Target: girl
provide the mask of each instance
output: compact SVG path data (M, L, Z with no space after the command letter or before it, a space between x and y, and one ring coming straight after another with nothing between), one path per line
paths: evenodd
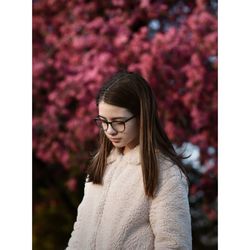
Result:
M72 250L111 250L120 249L129 250L192 249L191 220L188 198L188 179L182 163L182 156L178 156L160 124L157 114L156 102L151 89L145 79L136 73L126 72L120 72L113 76L100 90L97 96L96 101L99 113L95 120L100 129L100 146L98 152L94 157L87 171L88 176L85 186L84 197L78 208L78 213L67 249Z

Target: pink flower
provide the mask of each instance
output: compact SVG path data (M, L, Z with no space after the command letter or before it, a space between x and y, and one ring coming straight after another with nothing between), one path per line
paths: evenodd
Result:
M120 7L124 6L124 0L112 0L113 5L115 6L119 6Z
M69 190L73 192L76 191L77 186L77 182L76 178L73 178L73 177L69 179L66 183L66 185Z
M128 39L127 35L123 34L121 34L117 36L114 40L114 45L117 47L119 47L125 44L128 40Z
M43 62L39 61L35 62L33 64L33 77L37 77L41 75L45 69L45 64Z
M149 7L149 0L141 0L140 2L140 6L141 8L145 8Z
M84 44L84 37L80 37L76 36L77 37L74 37L72 41L72 45L74 49L79 50L83 48Z

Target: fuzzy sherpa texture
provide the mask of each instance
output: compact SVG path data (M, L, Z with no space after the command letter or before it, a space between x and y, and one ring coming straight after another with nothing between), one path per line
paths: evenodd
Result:
M160 154L157 154L159 165L159 181L155 199L148 198L145 194L143 183L142 172L140 162L140 146L138 145L124 155L120 153L118 149L114 148L111 152L107 160L107 167L104 176L103 185L98 185L91 182L86 182L84 191L85 195L78 208L77 218L68 245L67 250L151 250L168 250L172 249L185 250L192 250L191 219L188 198L188 187L186 178L179 168Z

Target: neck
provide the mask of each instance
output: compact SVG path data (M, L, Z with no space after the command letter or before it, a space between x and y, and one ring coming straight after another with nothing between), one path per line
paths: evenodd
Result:
M125 155L126 154L133 149L139 144L137 143L133 143L135 144L125 146L123 149L122 154Z

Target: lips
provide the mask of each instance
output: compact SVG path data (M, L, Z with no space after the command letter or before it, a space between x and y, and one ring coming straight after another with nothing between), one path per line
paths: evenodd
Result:
M112 138L114 139L110 138L111 141L114 142L118 142L122 139L118 138Z

